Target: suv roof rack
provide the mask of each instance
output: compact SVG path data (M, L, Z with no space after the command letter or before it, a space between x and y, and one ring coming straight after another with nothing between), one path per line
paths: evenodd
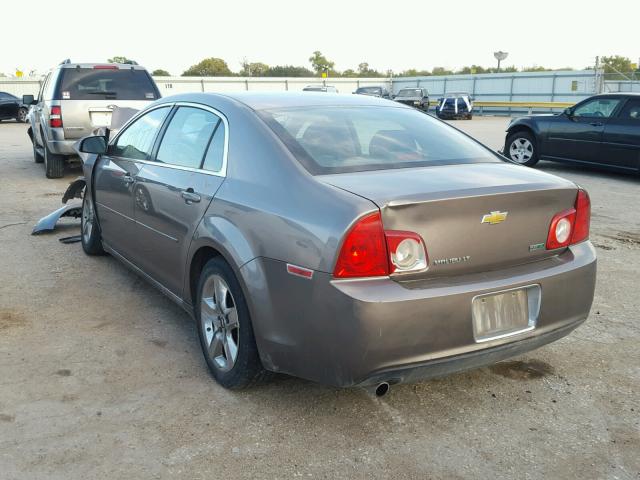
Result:
M71 60L67 58L68 59L63 60L59 65L70 64L71 62Z

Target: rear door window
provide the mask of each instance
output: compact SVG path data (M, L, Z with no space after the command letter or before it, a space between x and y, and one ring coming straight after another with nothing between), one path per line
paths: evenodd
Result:
M212 136L220 120L218 116L209 111L198 108L182 106L178 109L171 119L162 140L156 156L156 161L179 166L194 168L200 168L206 151Z
M64 68L61 72L61 77L59 81L55 99L62 100L153 100L160 98L157 88L146 71L132 68L123 69L95 68Z
M640 99L630 99L626 104L619 115L620 119L634 121L640 123Z
M165 119L171 108L169 105L152 110L138 118L123 131L117 138L109 153L114 156L138 160L144 160L148 159L151 153L155 139Z

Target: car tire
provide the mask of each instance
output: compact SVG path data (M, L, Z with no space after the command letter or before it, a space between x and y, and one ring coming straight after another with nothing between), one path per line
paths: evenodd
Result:
M45 144L44 151L44 159L46 178L59 178L63 177L64 171L65 156L56 154L51 153L48 147Z
M532 167L539 161L536 141L534 137L530 132L524 131L519 131L508 136L505 144L504 155L512 161L521 165Z
M93 203L93 201L85 189L83 197L81 220L81 241L82 247L85 253L92 256L97 255L102 255L105 253L102 245L101 236L101 232L97 220Z
M224 259L218 256L208 261L201 272L197 290L196 305L194 309L199 339L206 362L214 378L219 384L228 389L244 389L263 382L271 375L263 368L259 355L254 335L249 311L240 285L232 269Z
M21 123L26 123L27 119L28 111L26 108L19 108L17 115L16 120Z
M39 153L37 149L37 145L35 139L33 139L32 142L33 152L34 162L37 163L43 163L44 161L44 157Z

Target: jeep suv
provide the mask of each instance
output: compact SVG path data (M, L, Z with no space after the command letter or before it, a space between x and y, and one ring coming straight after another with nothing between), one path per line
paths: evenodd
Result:
M29 125L28 134L32 140L34 160L38 163L45 162L45 170L47 178L59 178L63 176L64 164L69 157L77 155L73 147L78 139L91 134L96 129L110 126L112 112L115 107L126 107L140 109L160 97L158 88L145 68L141 66L128 64L74 64L67 60L56 67L46 75L36 99L31 95L25 95L22 102L27 105L33 105L28 116Z

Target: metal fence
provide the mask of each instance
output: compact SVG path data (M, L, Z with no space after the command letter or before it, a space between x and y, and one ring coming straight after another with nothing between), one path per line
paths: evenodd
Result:
M585 70L580 71L531 72L416 77L372 78L332 78L324 80L318 78L280 77L154 77L162 95L167 96L174 94L192 92L223 92L243 90L258 91L300 91L307 85L324 83L335 86L340 93L351 93L361 86L374 85L384 85L396 94L403 87L423 87L427 89L432 101L447 93L460 92L469 93L475 100L477 113L510 114L557 111L599 92L625 92L640 91L640 82L606 78L601 71ZM0 90L19 96L26 94L38 94L40 79L0 78Z

